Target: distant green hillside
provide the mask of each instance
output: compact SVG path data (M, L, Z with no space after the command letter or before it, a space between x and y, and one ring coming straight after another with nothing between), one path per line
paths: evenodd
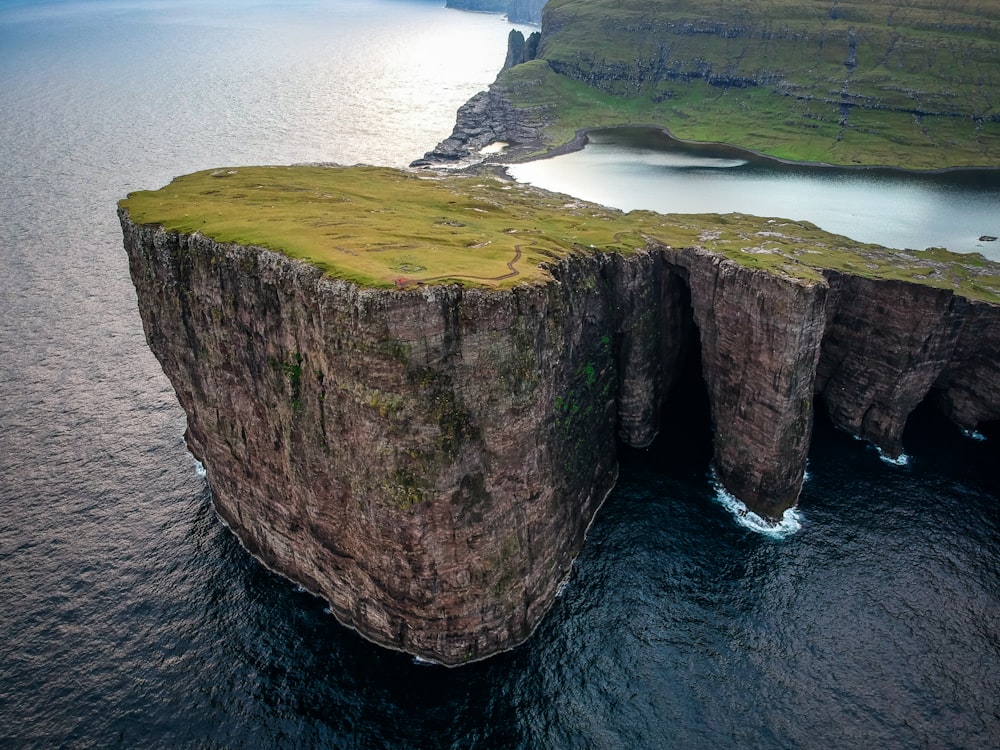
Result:
M783 158L844 164L882 164L919 168L978 165L1000 167L1000 2L994 0L623 0L550 0L544 13L539 60L503 72L497 84L504 95L544 126L548 146L567 141L577 128L624 123L663 125L679 138L727 142Z
M511 23L529 23L536 24L540 21L542 9L547 0L446 0L446 7L450 8L483 12L506 13Z

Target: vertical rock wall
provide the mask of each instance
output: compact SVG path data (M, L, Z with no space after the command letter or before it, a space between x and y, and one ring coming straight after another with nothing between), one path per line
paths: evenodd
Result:
M378 643L448 664L481 658L524 641L550 606L596 512L617 478L616 439L641 447L656 437L661 409L690 347L699 346L715 435L714 465L725 487L761 515L776 517L796 502L801 487L812 424L814 394L819 394L837 425L896 455L907 416L929 394L964 429L1000 417L1000 308L923 286L839 275L807 282L741 266L700 249L674 249L653 244L633 254L576 254L553 265L551 282L492 292L434 285L410 291L364 289L262 248L232 246L134 224L121 212L125 241L145 332L188 417L187 444L206 467L217 509L250 551L270 566L326 598L338 619Z
M831 294L816 387L835 425L878 446L890 459L903 453L901 438L909 414L934 391L945 413L961 427L971 429L981 422L999 418L998 384L1000 311L996 306L967 300L948 290L899 281L870 279L828 272Z
M555 282L494 292L430 286L416 291L368 290L323 277L318 270L263 249L231 246L133 224L122 214L125 241L147 339L173 384L188 418L187 440L193 453L205 464L217 509L248 549L266 563L327 599L338 619L378 643L453 665L510 647L527 637L551 603L583 541L585 531L616 478L616 401L619 383L633 380L615 362L615 298L634 308L630 283L645 282L645 274L629 269L627 283L621 283L622 260L600 255L572 257L552 268Z
M1000 419L1000 308L994 305L957 298L953 302L953 311L962 318L956 332L956 339L950 359L938 375L934 385L938 406L954 422L963 429L973 430L981 423Z
M812 425L812 397L825 319L826 285L783 278L762 270L754 270L699 250L667 251L672 263L682 269L690 286L691 305L700 336L702 369L708 390L715 436L714 462L718 476L727 489L759 514L775 518L796 502L802 484Z
M878 281L832 273L828 275L832 300L817 381L817 388L835 425L878 446L889 456L895 458L902 453L901 436L907 417L927 395L940 372L951 357L960 319L952 310L953 294L949 291L900 282Z

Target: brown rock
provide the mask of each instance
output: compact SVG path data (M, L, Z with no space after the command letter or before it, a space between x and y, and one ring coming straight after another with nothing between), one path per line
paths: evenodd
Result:
M829 272L831 299L817 378L817 389L834 424L843 429L876 445L891 459L902 454L901 436L907 417L927 395L939 374L951 358L961 317L954 310L955 297L951 291L898 281L875 280Z
M757 513L774 518L796 503L801 488L812 425L812 394L825 317L826 285L782 278L762 270L749 269L700 250L668 251L674 262L686 272L701 348L702 368L708 390L715 434L714 461L717 473L726 488Z
M930 394L963 429L1000 417L1000 308L925 286L835 274L808 282L748 268L701 249L650 246L632 254L574 254L551 268L554 281L495 292L436 285L417 289L363 289L263 248L233 246L133 224L124 210L120 216L145 334L188 416L187 442L206 469L217 510L253 555L326 599L338 619L378 643L450 665L485 657L525 640L551 605L598 508L617 478L616 438L641 447L658 431L660 411L690 347L698 347L715 431L714 466L724 486L757 513L774 519L797 501L813 422L813 394L819 394L836 424L896 455L907 415Z

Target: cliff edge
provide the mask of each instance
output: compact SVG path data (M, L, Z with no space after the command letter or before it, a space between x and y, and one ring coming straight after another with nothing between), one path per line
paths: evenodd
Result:
M146 337L187 413L189 449L205 466L217 510L250 551L270 566L325 598L338 619L378 643L450 665L485 657L524 641L548 609L617 473L616 442L646 446L659 430L662 406L688 356L698 356L712 411L715 468L725 487L763 517L776 518L795 503L801 487L815 407L825 408L837 425L897 456L907 415L928 397L965 430L1000 416L1000 269L976 256L906 254L853 243L806 224L739 216L673 217L615 211L485 176L424 177L382 169L301 167L216 170L180 178L163 190L132 194L118 210Z

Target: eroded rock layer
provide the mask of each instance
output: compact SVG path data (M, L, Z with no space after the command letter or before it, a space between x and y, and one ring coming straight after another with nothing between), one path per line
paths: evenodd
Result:
M364 289L266 249L223 244L132 222L124 209L120 215L145 332L188 417L187 442L205 465L217 510L254 555L328 600L336 617L373 641L447 664L482 658L524 641L549 607L581 546L588 525L617 478L616 439L641 447L655 437L664 400L688 352L699 351L715 433L714 463L722 484L760 514L775 518L798 500L811 432L814 396L819 396L836 424L896 455L906 417L929 393L963 429L1000 417L1000 308L920 285L828 273L809 282L752 269L698 248L675 249L654 243L632 254L578 253L552 266L552 281L492 291L433 285L414 289Z

